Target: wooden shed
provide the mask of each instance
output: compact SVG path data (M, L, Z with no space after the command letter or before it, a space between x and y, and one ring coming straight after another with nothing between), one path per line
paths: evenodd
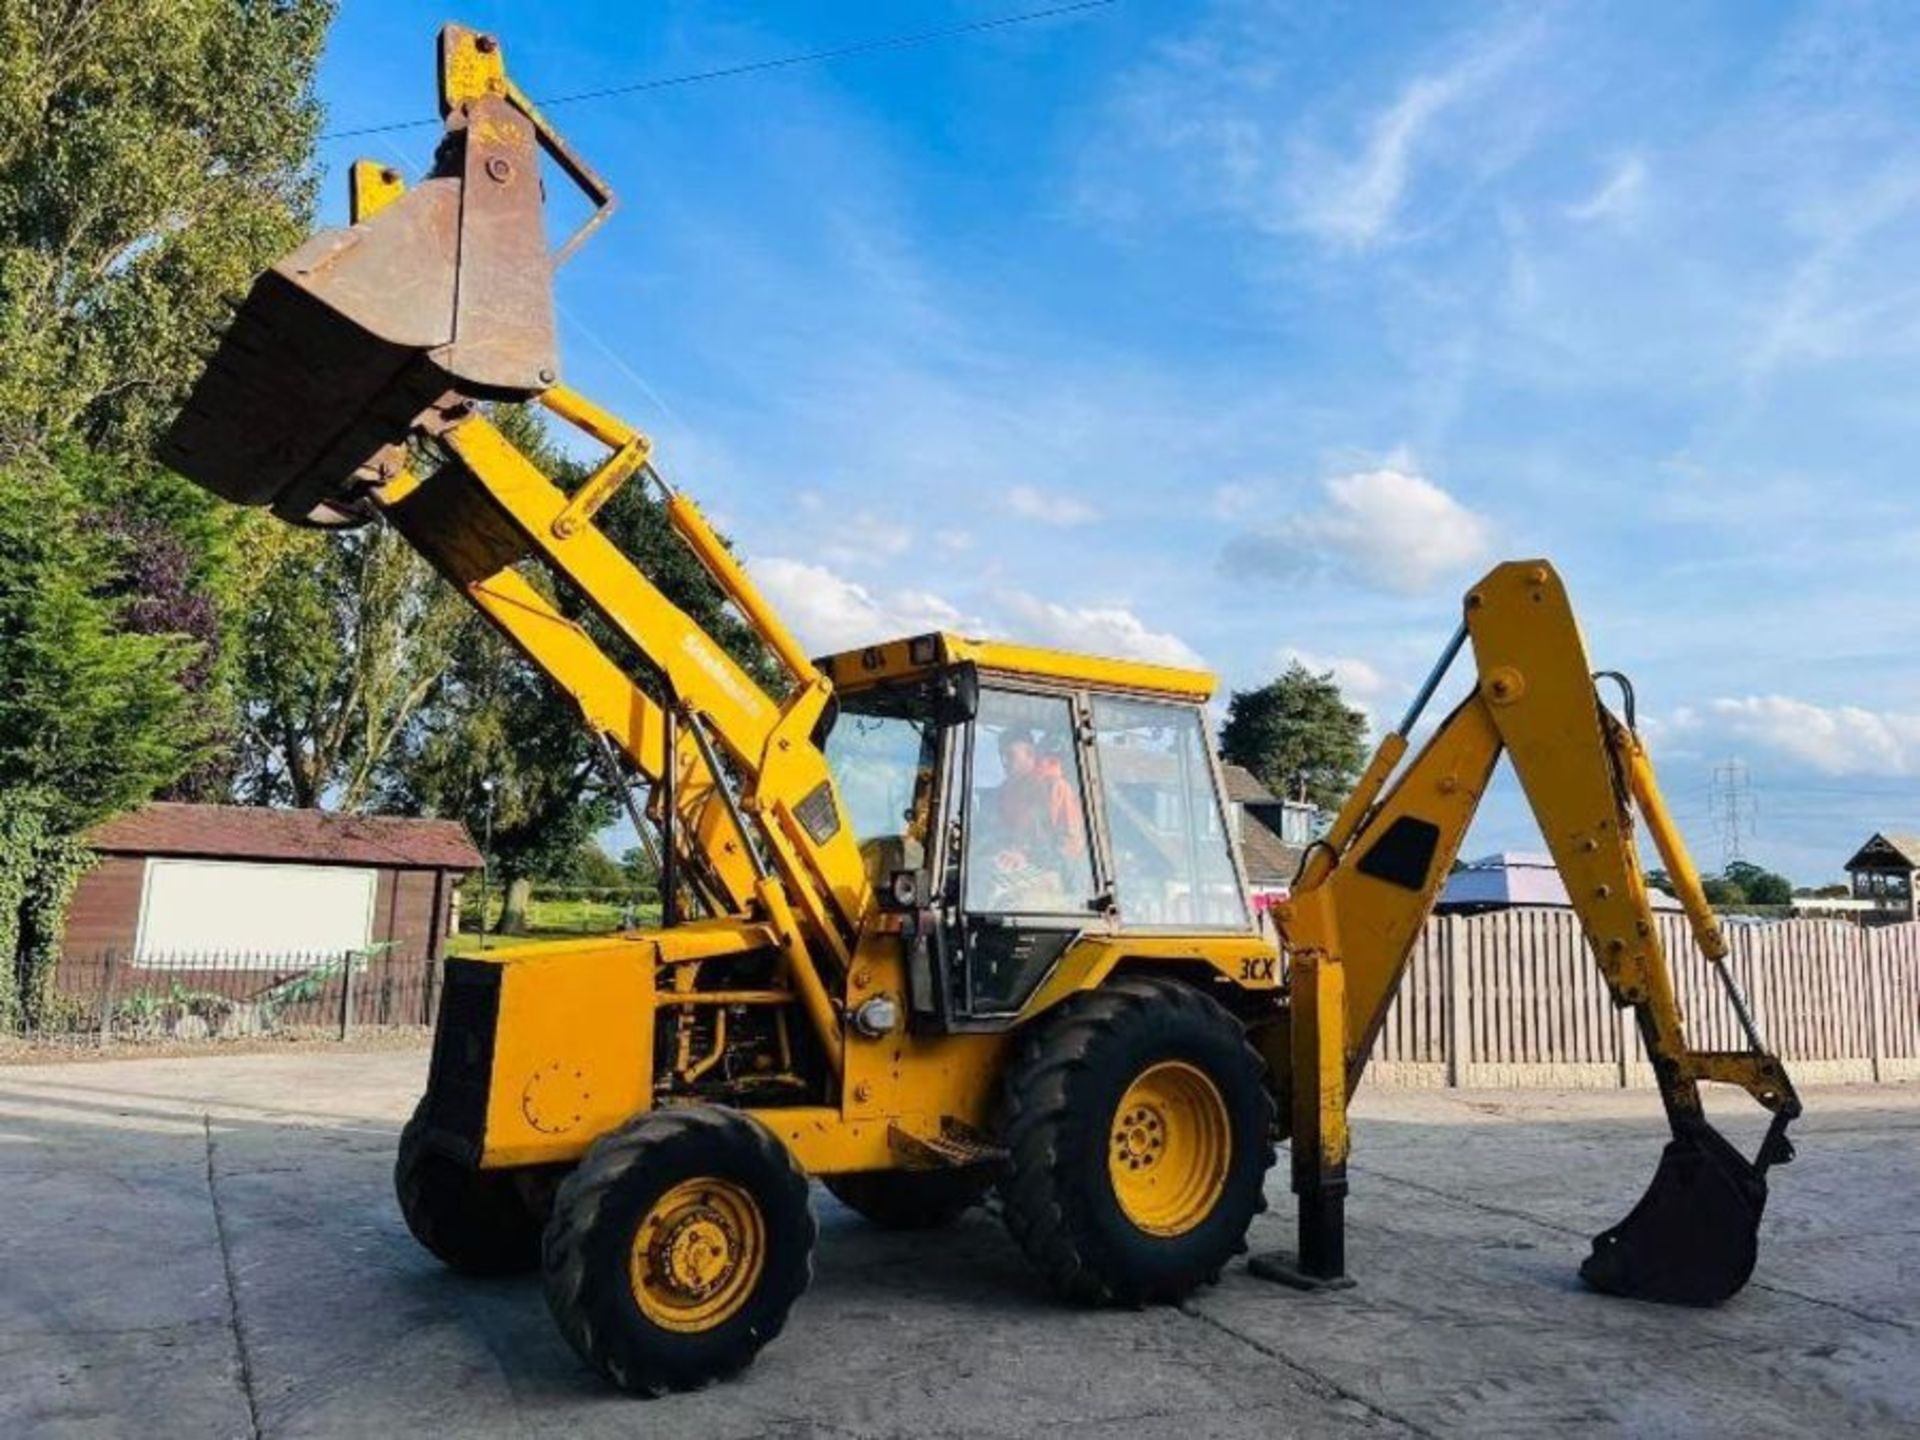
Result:
M86 840L103 859L80 883L69 911L64 951L72 958L114 952L148 964L187 964L204 955L255 957L264 965L281 956L335 954L375 947L395 956L439 958L451 926L454 889L463 875L481 868L481 856L460 822L223 805L158 803L104 822Z

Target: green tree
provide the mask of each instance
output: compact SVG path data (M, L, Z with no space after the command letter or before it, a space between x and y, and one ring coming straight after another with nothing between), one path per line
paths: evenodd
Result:
M200 658L200 647L183 635L142 633L129 620L141 597L127 591L121 539L94 518L68 470L27 457L0 467L0 677L0 791L35 791L43 797L43 820L53 835L74 835L105 816L142 802L186 773L204 755L211 738L210 719L193 700L186 678Z
M312 195L309 158L319 116L311 81L332 7L321 0L127 0L82 4L0 0L0 427L0 829L0 1020L30 1014L42 993L84 852L76 839L91 822L168 790L220 786L217 752L230 704L228 561L247 521L146 460L152 441L186 392L228 299L306 230Z
M1789 905L1793 897L1793 884L1787 878L1751 862L1735 861L1725 867L1722 878L1745 894L1745 903L1756 905Z
M36 1019L48 993L71 890L86 867L87 855L77 838L89 825L177 781L203 759L213 740L213 725L192 694L187 679L201 660L201 646L185 634L143 632L137 621L146 597L128 585L127 538L92 515L70 471L25 454L0 465L0 956L0 1026Z
M249 803L360 810L376 799L388 758L423 705L432 697L472 621L468 607L397 534L377 524L345 535L293 529L277 524L256 539L250 562L258 571L245 588L248 598L236 639L240 691L235 792Z
M40 1020L52 993L67 905L74 888L94 858L78 840L50 828L48 818L54 807L52 797L39 790L0 790L0 1027L14 1028Z
M552 873L540 878L570 889L598 891L619 891L627 887L627 876L622 866L609 855L596 840L589 839L576 848Z
M243 292L256 272L305 234L314 194L310 158L320 119L312 78L333 8L326 0L125 0L81 5L33 0L0 1L0 250L0 458L73 437L121 454L140 454L178 408L228 299Z
M1306 800L1328 810L1339 807L1366 761L1366 715L1346 703L1330 672L1317 674L1295 660L1281 676L1261 688L1232 692L1220 740L1224 759L1247 768L1271 790L1285 798Z
M1750 902L1747 893L1741 885L1723 875L1707 875L1702 877L1702 890L1709 904L1716 907L1745 905Z
M1764 905L1786 905L1791 903L1794 891L1790 881L1755 864L1737 861L1730 864L1719 874L1703 874L1701 880L1702 890L1709 904L1716 906ZM1678 893L1666 870L1657 868L1647 871L1648 884L1671 895Z
M659 880L659 870L650 851L642 846L632 846L623 851L619 863L626 884L639 893L648 894L657 892Z

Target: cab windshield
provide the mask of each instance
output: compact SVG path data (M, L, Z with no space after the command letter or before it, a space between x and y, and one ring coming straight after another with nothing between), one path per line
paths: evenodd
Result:
M938 743L938 728L923 690L883 686L841 697L840 713L823 747L846 815L860 845L870 879L879 884L896 869L919 869L924 865Z

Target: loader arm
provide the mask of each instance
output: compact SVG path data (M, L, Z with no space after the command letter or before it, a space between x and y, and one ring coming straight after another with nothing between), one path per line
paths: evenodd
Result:
M161 459L210 491L308 525L391 524L525 657L573 699L597 740L621 753L650 793L649 810L664 839L662 891L669 920L687 906L772 929L790 985L830 1062L840 1057L841 1020L832 996L873 895L819 742L834 692L695 505L653 469L649 439L559 382L553 320L552 273L613 206L613 195L509 79L495 38L452 24L439 37L441 107L446 129L431 172L410 190L394 170L364 161L352 167L352 226L318 233L256 280L161 448ZM657 487L668 523L785 673L782 695L772 694L669 597L595 524L595 516L625 483ZM606 459L569 494L516 448L482 408L482 402L532 402L606 449ZM542 153L585 193L593 214L556 254L546 246L540 166ZM612 651L569 614L585 611L615 637Z
M1503 752L1515 768L1615 1005L1634 1009L1673 1136L1648 1194L1625 1223L1599 1237L1582 1273L1597 1288L1649 1298L1705 1302L1739 1290L1751 1269L1768 1166L1792 1158L1784 1130L1801 1106L1781 1062L1767 1051L1723 962L1728 950L1636 733L1601 704L1582 640L1559 578L1544 561L1500 565L1467 594L1462 629L1399 729L1386 738L1323 842L1315 846L1278 920L1293 965L1294 1181L1302 1203L1303 1257L1318 1242L1322 1267L1338 1274L1338 1235L1346 1149L1345 1104L1359 1080L1413 949ZM1696 941L1729 988L1751 1048L1737 1052L1698 1051L1690 1047L1635 846L1635 811L1645 822L1693 926ZM1774 1117L1756 1158L1745 1161L1706 1121L1699 1092L1702 1080L1741 1086ZM1478 675L1474 689L1405 765L1410 730L1452 658L1469 641Z

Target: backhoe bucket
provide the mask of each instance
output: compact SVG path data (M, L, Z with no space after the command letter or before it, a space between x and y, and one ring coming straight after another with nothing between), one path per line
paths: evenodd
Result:
M403 458L397 449L424 411L451 398L517 400L537 394L557 380L550 255L543 230L538 126L504 94L504 81L448 108L448 127L433 174L410 192L388 171L377 195L356 198L357 224L316 234L258 278L160 449L161 460L228 501L273 506L285 519L336 520ZM472 51L481 37L452 26L442 37L443 57Z
M1647 1192L1621 1223L1597 1236L1579 1274L1591 1288L1613 1295L1672 1304L1715 1305L1731 1297L1745 1285L1757 1260L1757 1233L1768 1193L1763 1173L1711 1127L1699 1121L1668 1143Z

